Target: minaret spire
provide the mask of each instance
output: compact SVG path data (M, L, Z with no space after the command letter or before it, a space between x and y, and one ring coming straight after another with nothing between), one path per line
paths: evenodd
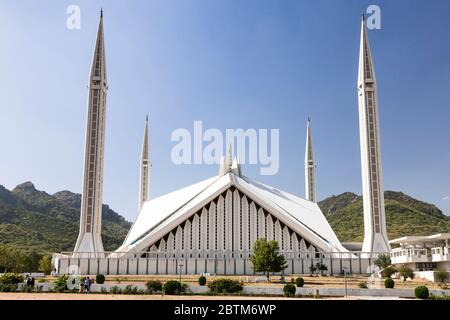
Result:
M103 15L101 11L96 42L92 62L89 81L88 106L85 151L84 172L84 176L80 220L80 229L74 252L79 253L104 252L101 236L102 207L104 154L105 136L106 98L108 88L107 83L103 25Z
M139 207L139 211L144 203L144 202L148 200L149 194L149 177L151 166L149 155L148 127L148 116L146 116L145 127L144 132L144 136L141 155L140 178L140 186Z
M314 159L312 139L311 132L310 119L308 116L307 125L306 139L305 158L305 193L306 199L316 203L316 182L315 173L316 165Z
M359 60L358 89L359 120L360 134L361 161L363 194L364 216L364 233L363 252L390 252L390 247L387 236L384 200L384 195L381 160L380 135L379 125L378 104L376 79L365 22L365 17L363 13L361 24L361 30Z
M226 160L226 171L229 171L231 168L233 162L232 153L232 146L233 145L229 144L228 153Z

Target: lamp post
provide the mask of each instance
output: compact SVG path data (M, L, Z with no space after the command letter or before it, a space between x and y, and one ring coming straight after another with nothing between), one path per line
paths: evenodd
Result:
M346 267L343 267L344 277L345 294L345 297L347 297L347 287L346 272Z
M180 289L181 287L181 274L182 270L181 272L183 265L182 263L179 263L178 268L179 266L179 275L180 281L179 279L180 285Z

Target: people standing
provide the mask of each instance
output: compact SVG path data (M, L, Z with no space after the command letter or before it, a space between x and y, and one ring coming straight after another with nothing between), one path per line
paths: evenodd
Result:
M91 281L89 277L86 277L85 281L84 282L84 286L86 291L89 292L90 292L90 289Z

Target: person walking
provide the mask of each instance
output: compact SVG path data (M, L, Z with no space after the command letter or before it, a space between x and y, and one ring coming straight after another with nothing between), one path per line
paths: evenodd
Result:
M84 282L84 287L86 291L86 292L90 292L90 284L91 282L89 277L86 277L85 281Z

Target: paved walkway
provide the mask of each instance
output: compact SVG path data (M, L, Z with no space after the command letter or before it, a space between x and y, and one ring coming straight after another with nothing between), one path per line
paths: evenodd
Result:
M274 297L228 296L213 296L191 295L187 296L155 295L125 295L121 294L117 295L109 294L82 294L72 293L74 294L66 293L0 293L0 300L288 300L316 300L312 298L296 298ZM401 298L395 297L371 297L360 296L356 297L351 297L329 298L330 297L319 298L322 300L398 300Z

